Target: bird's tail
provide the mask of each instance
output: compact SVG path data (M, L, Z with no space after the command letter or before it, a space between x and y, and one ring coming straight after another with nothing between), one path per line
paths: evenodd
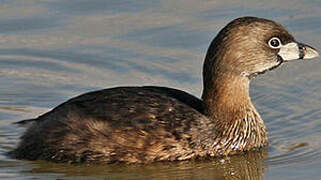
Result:
M36 122L37 118L33 118L35 119L27 119L16 122L12 123L15 124L16 124L20 126L29 125L31 123Z

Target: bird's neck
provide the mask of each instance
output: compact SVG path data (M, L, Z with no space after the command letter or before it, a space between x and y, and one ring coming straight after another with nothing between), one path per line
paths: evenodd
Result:
M263 146L267 144L267 135L264 123L251 101L249 94L249 87L250 81L247 77L225 74L216 76L210 83L204 84L204 88L202 96L204 109L204 113L213 123L215 128L214 143L229 143L229 145L224 145L224 148L230 148L230 150L223 150L224 154L234 150L240 149L244 150Z
M219 119L227 121L231 121L236 118L232 116L244 114L242 112L251 107L255 108L254 107L250 99L249 92L249 79L245 77L239 77L234 75L224 74L225 75L216 76L216 78L211 80L211 83L204 84L204 88L202 96L204 108L205 115L214 119Z

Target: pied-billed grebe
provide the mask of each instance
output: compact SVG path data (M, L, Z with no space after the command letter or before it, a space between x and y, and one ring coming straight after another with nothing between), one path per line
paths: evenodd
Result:
M318 52L311 47L297 42L281 25L270 20L253 17L243 17L234 20L220 31L209 47L205 60L203 70L203 78L204 88L201 100L183 91L164 87L119 87L87 93L71 99L55 108L51 111L38 117L21 138L20 144L10 154L17 158L33 160L39 159L57 162L82 163L99 163L104 164L117 162L136 163L144 163L158 161L174 161L234 154L263 147L268 144L266 129L263 121L250 100L249 93L249 84L252 77L277 67L284 62L299 59L307 59L319 56Z

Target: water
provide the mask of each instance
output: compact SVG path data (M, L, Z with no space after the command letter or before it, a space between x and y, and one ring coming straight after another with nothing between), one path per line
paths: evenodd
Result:
M254 103L265 121L269 132L270 145L267 149L243 155L198 162L156 163L148 165L75 166L42 162L21 161L8 158L4 153L14 148L24 129L10 124L19 120L38 116L66 100L83 92L109 87L125 85L159 85L179 88L199 96L202 88L201 81L201 67L208 45L217 32L229 21L240 16L249 15L270 18L281 23L300 41L321 49L321 1L313 0L295 1L291 0L277 1L252 1L248 3L230 0L218 1L160 1L156 0L126 1L112 0L70 1L50 0L37 1L1 0L0 5L0 165L0 178L5 179L217 179L320 179L321 161L321 73L320 58L312 61L288 63L275 70L257 78L251 83L251 95Z

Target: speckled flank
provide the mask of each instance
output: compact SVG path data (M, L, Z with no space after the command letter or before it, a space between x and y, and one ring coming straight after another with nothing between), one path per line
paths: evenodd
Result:
M190 106L179 101L158 87L147 87L143 88L135 87L124 87L104 90L90 93L73 99L59 106L52 111L40 117L37 123L33 125L23 137L24 140L15 152L17 158L38 159L43 159L58 162L74 162L110 163L118 161L127 162L146 162L166 160L182 160L197 156L202 148L201 134L196 132L203 131L207 126L203 123L209 120L199 113ZM187 99L200 103L199 99L180 91L174 90L178 96L186 96Z

